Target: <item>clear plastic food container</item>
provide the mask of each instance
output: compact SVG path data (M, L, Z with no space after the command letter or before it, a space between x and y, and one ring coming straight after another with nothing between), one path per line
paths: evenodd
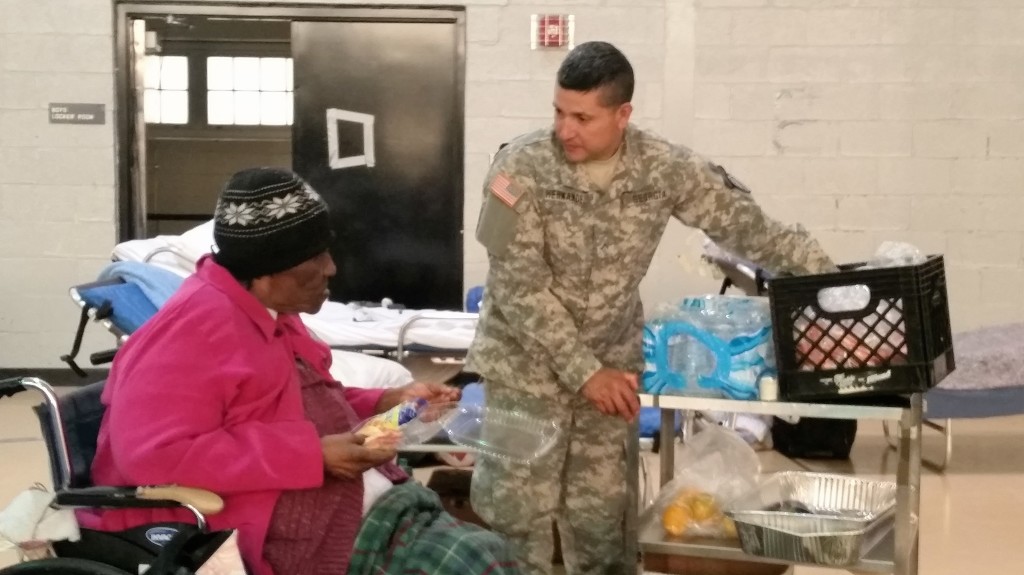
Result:
M382 430L392 430L400 432L402 436L397 448L421 444L439 436L446 436L454 443L468 448L485 456L500 458L521 463L529 463L551 449L561 433L559 426L553 422L529 416L521 413L475 405L461 405L457 403L429 404L421 401L404 403L386 412L367 419L353 430L358 433L375 434Z
M562 431L557 424L517 412L472 405L458 405L446 416L443 427L452 442L470 448L484 455L508 460L520 463L528 463L548 452L554 445Z

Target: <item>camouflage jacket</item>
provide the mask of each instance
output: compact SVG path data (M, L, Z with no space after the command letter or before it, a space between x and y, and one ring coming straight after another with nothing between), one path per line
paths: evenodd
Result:
M638 287L646 273L670 216L678 218L683 224L703 230L715 243L771 270L805 274L835 269L830 259L801 227L787 227L765 215L750 194L721 169L684 147L675 145L630 125L610 189L606 193L596 189L579 166L567 162L550 128L519 137L499 152L487 178L477 236L489 253L489 269L480 319L467 366L487 378L525 377L547 368L566 389L575 392L602 366L632 371L642 370L641 334L644 317Z

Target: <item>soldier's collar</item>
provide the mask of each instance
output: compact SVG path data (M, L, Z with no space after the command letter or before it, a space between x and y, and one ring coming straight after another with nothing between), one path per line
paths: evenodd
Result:
M617 198L626 192L637 191L630 189L635 184L637 175L645 174L640 148L640 131L630 123L626 130L623 143L620 148L621 157L612 180L609 193L612 199Z
M563 160L559 164L559 170L558 179L561 185L567 188L592 194L598 194L602 193L590 180L587 176L585 171L580 164L570 162L565 159L564 152L556 139L554 143Z
M607 195L611 199L617 198L625 191L631 191L626 188L631 180L631 175L642 173L643 167L639 151L640 131L634 125L629 124L624 134L624 140L619 150L620 159ZM564 152L552 130L552 143L561 157L559 179L563 186L576 190L594 194L606 195L604 191L598 189L587 176L581 165L569 162L565 159Z

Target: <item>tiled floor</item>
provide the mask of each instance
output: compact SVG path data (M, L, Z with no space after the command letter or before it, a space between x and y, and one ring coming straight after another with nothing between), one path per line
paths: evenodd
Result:
M942 475L924 468L922 487L920 574L925 575L997 574L1018 572L1024 561L1024 538L1018 530L1024 513L1024 416L956 421L954 458L951 467ZM31 407L37 400L33 393L24 393L17 397L0 399L0 509L19 492L37 482L50 483L44 448ZM869 477L893 477L896 461L895 454L887 449L878 423L863 421L850 461L808 464L809 469L859 473ZM762 453L763 470L800 469L803 462L793 462L772 452ZM936 456L940 453L939 437L935 432L925 431L925 455ZM837 570L796 568L796 575L823 575ZM0 552L0 567L16 560L13 552Z

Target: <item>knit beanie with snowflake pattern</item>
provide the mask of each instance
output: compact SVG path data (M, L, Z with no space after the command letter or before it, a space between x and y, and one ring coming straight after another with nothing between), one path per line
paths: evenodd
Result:
M213 259L240 280L247 280L287 270L321 253L330 247L332 236L327 203L305 181L289 170L274 168L252 168L238 172L231 177L220 194L215 211L214 238L218 247Z

